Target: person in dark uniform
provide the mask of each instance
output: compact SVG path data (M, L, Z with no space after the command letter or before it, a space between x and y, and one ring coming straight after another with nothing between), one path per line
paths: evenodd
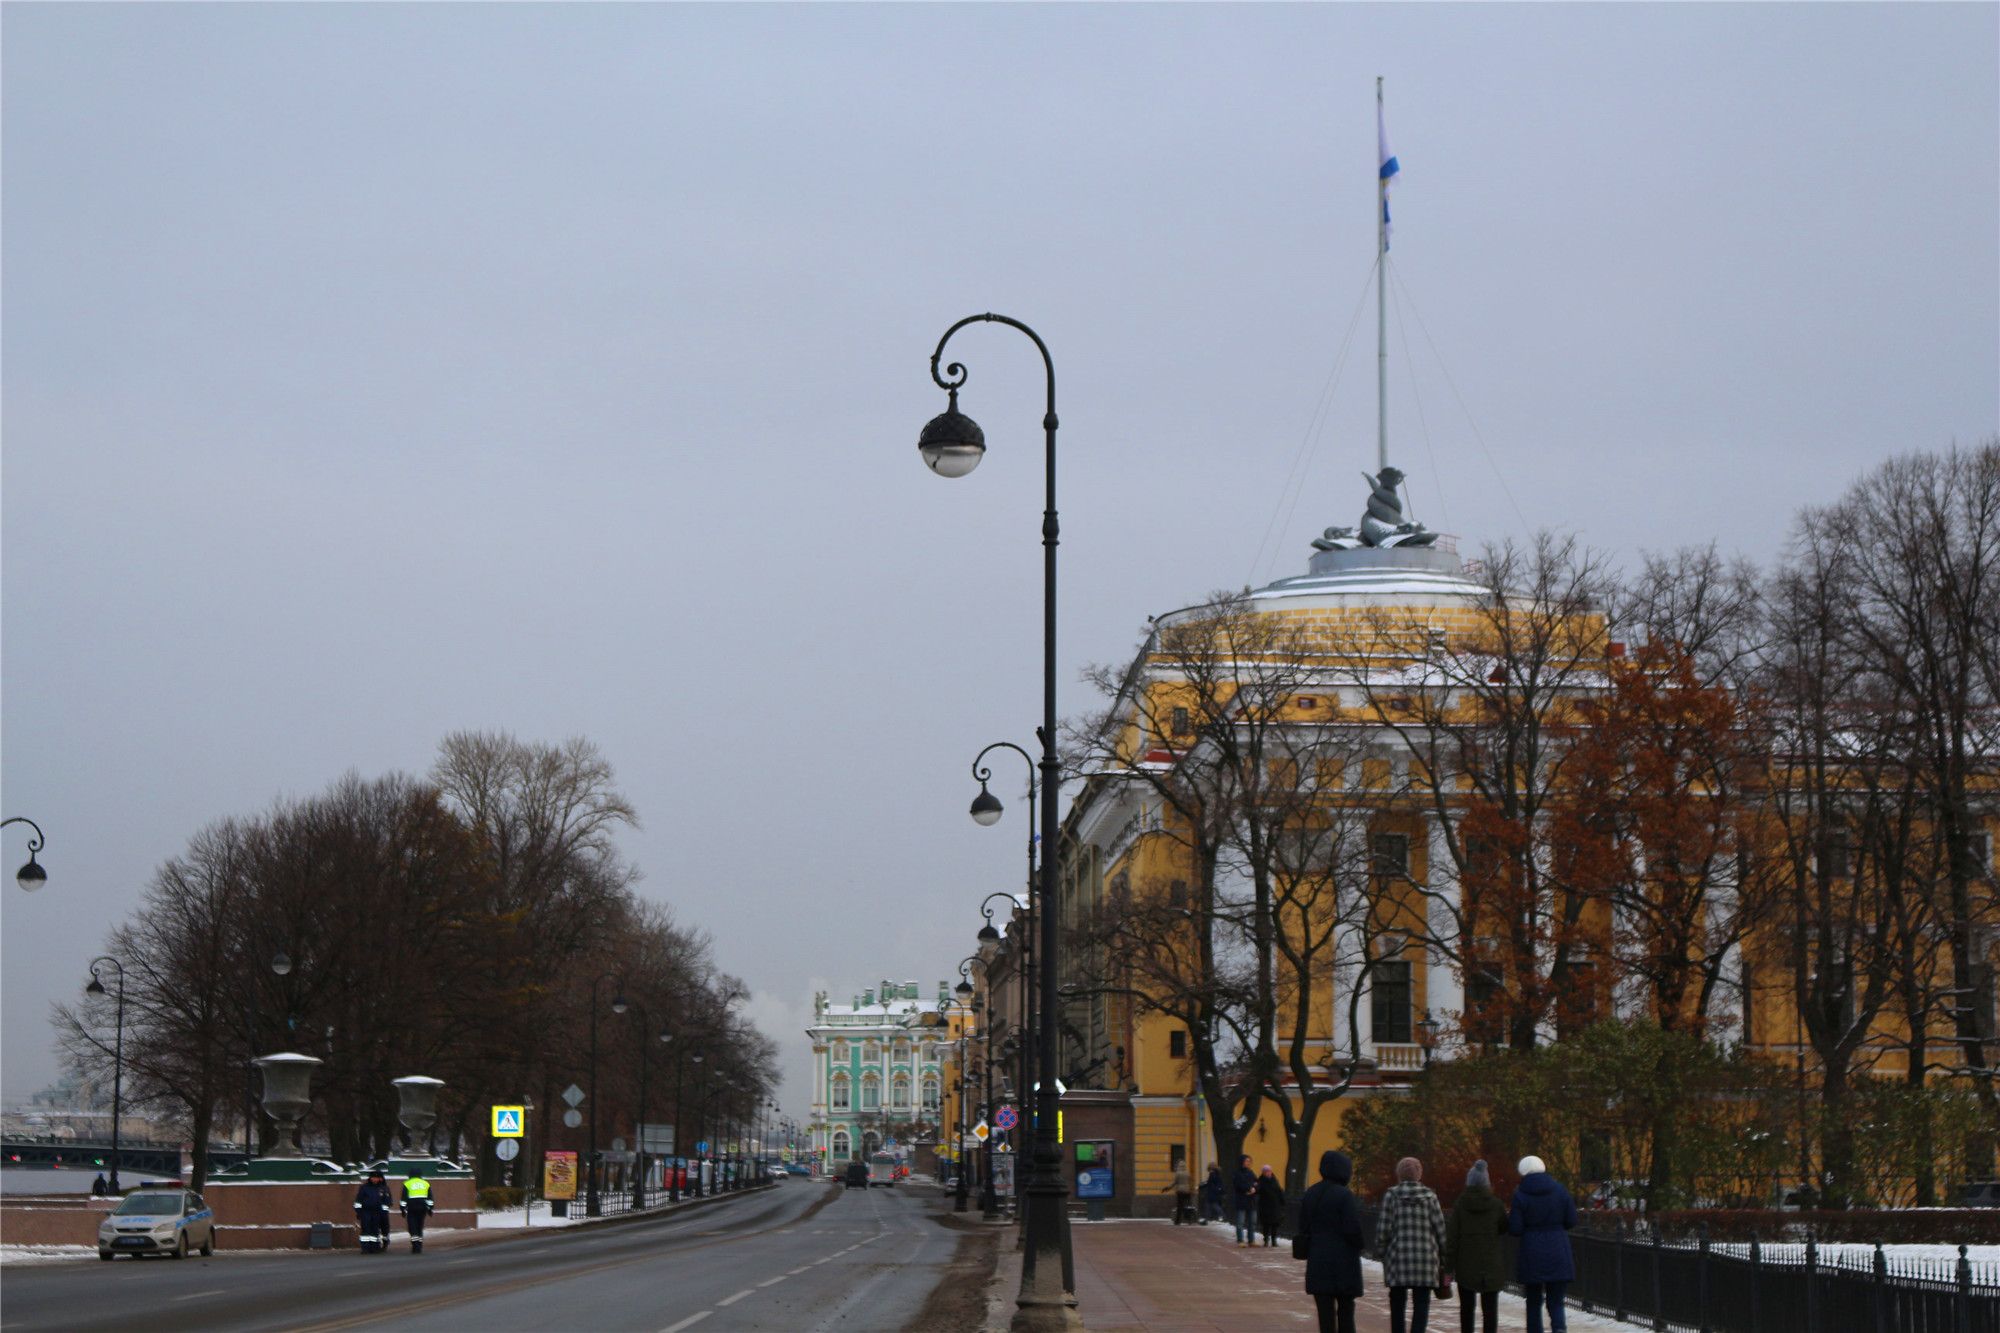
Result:
M432 1208L430 1193L431 1187L420 1168L411 1167L404 1188L401 1207L413 1254L422 1254L425 1224Z
M357 1192L354 1204L357 1216L360 1249L364 1252L379 1253L386 1252L389 1234L388 1214L393 1200L382 1171L370 1171Z

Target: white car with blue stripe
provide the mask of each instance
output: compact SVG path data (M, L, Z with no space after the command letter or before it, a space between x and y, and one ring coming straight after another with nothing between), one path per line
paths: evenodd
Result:
M120 1254L164 1254L183 1259L194 1248L205 1256L214 1253L213 1213L199 1194L185 1189L142 1186L125 1196L99 1227L97 1246L100 1260L109 1260Z

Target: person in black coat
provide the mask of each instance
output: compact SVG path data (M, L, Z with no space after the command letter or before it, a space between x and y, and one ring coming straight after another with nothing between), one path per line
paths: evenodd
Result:
M1303 1246L1307 1265L1304 1286L1316 1303L1320 1333L1356 1333L1355 1301L1363 1292L1361 1260L1364 1239L1359 1208L1347 1185L1352 1175L1352 1162L1343 1152L1326 1151L1320 1161L1321 1180L1306 1191L1301 1206L1295 1253Z
M1213 1220L1222 1220L1225 1216L1227 1186L1218 1164L1210 1164L1203 1192L1204 1210L1203 1223Z
M1238 1165L1231 1178L1231 1185L1236 1244L1243 1247L1254 1245L1256 1238L1256 1222L1258 1195L1257 1183L1258 1178L1251 1166L1251 1158L1247 1153L1239 1158Z
M1257 1185L1257 1210L1259 1227L1267 1247L1276 1245L1278 1231L1283 1218L1286 1195L1271 1166L1267 1164L1262 1168Z
M357 1218L360 1248L365 1252L386 1253L389 1237L388 1215L393 1202L391 1192L382 1173L372 1170L359 1188L354 1202Z

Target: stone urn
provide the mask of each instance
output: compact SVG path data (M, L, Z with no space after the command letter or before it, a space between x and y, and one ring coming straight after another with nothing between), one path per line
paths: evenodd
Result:
M261 1070L263 1078L262 1108L278 1125L277 1141L269 1157L296 1158L303 1156L298 1141L299 1122L311 1109L310 1083L313 1070L323 1062L316 1058L296 1053L280 1053L257 1058L253 1062Z
M404 1131L404 1154L409 1153L416 1138L427 1134L437 1119L436 1103L439 1092L445 1086L442 1080L418 1075L393 1080L392 1084L398 1091L400 1100L398 1119Z

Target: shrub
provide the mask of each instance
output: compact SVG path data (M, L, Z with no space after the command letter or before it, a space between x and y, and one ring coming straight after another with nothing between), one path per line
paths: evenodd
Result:
M494 1210L520 1206L524 1201L527 1193L526 1189L518 1187L486 1187L477 1190L477 1206L483 1210Z

